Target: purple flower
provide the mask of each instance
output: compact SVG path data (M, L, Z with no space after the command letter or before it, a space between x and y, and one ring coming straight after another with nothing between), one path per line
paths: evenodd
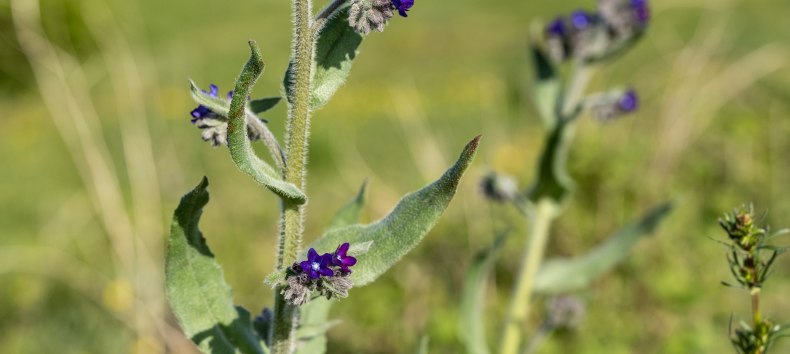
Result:
M635 91L632 89L626 92L618 101L618 105L621 110L625 112L631 112L635 111L638 107L639 103L638 97Z
M407 17L407 13L406 12L413 6L414 2L414 0L392 0L392 3L398 11L401 16L403 17Z
M341 273L351 273L351 271L348 267L355 265L358 260L354 257L346 255L351 245L347 242L340 245L336 250L333 255L332 260L332 264L341 268Z
M199 105L198 107L191 111L191 115L193 118L191 121L194 125L198 120L209 117L214 117L212 116L216 114L207 107L203 105ZM218 87L212 83L210 86L210 91L200 90L204 93L212 97L218 97Z
M639 24L643 25L647 23L650 17L649 10L647 3L647 0L631 0L631 7L633 10L634 15L636 19Z
M300 263L301 270L308 275L310 279L317 279L323 276L333 276L334 272L328 267L333 261L333 256L329 252L319 256L314 248L310 248L308 252L308 259Z
M550 36L564 37L566 33L566 30L564 18L558 17L550 23L546 28L546 33Z
M575 29L582 30L590 26L593 20L592 15L583 10L576 10L571 15L571 22Z

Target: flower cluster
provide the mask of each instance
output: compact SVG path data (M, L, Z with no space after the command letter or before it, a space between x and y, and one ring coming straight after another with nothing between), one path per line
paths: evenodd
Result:
M414 0L353 0L350 4L348 22L358 33L365 35L369 34L373 30L383 32L385 25L394 15L395 9L403 17L408 17L407 12L414 4Z
M585 61L592 61L601 59L621 49L643 32L649 21L649 9L646 0L599 0L598 11L593 13L582 10L575 11L568 16L559 16L545 27L545 37L548 53L555 61L562 61L572 57Z
M202 104L190 112L192 118L190 122L203 131L200 138L214 146L227 145L227 127L228 123L227 110L223 112L222 111L214 110ZM201 90L202 94L210 98L222 100L228 107L233 96L233 91L229 91L223 99L218 96L219 88L215 84L210 84L209 91ZM262 134L259 126L248 124L247 130L249 139L253 141L259 140ZM259 119L256 117L247 117L247 119ZM265 120L260 120L265 123Z
M354 266L357 262L356 258L348 255L350 243L342 243L334 253L325 253L320 256L315 249L310 248L307 255L307 260L295 263L290 267L286 278L287 286L282 290L282 294L287 301L294 305L303 305L312 299L311 295L314 291L320 296L324 296L328 299L335 297L343 298L348 296L348 291L353 285L350 279L351 270L349 267Z

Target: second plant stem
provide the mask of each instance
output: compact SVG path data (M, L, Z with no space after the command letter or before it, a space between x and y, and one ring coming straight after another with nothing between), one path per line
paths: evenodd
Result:
M521 336L529 314L532 288L539 266L542 262L544 250L547 242L551 223L556 215L558 207L551 199L541 199L529 209L530 223L530 237L526 251L526 257L519 272L503 334L500 353L505 354L518 354L521 343Z
M560 202L547 197L540 197L535 203L527 207L527 213L530 220L530 237L511 300L508 316L504 326L499 354L517 354L521 346L522 336L530 311L532 290L538 270L543 260L551 224L558 214L560 207ZM585 90L595 70L594 66L579 62L574 67L574 71L567 89L564 93L562 102L557 119L565 121L551 128L553 129L565 129L563 139L572 139L573 129L571 120L583 100ZM567 154L567 148L561 150L560 154ZM559 161L565 161L565 156L560 156ZM569 142L563 143L566 147ZM563 128L563 124L568 125Z
M285 181L297 186L300 190L305 191L305 173L307 160L310 116L310 98L312 75L312 65L314 53L314 35L311 22L312 12L311 0L292 0L294 25L292 76L294 80L286 134L286 153L287 159L284 174ZM277 267L279 271L296 262L297 254L301 251L305 205L285 200L283 204L282 218ZM294 334L298 318L298 308L287 303L281 294L282 288L278 286L275 290L274 323L271 342L272 354L291 354L295 348Z

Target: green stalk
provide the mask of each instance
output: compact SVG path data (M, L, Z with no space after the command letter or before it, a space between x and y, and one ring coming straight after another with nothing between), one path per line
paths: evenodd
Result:
M530 221L530 236L511 300L508 316L504 325L500 350L499 354L518 354L521 345L522 335L529 315L531 304L531 294L537 272L543 260L551 223L559 213L561 201L544 195L539 197L533 205L526 204L526 211ZM558 138L569 141L560 142L559 159L563 165L574 129L572 120L583 98L585 90L594 72L595 67L581 62L577 62L568 89L564 92L561 109L559 113L560 122L553 127L552 134L558 133L563 135Z
M538 201L530 210L530 239L525 250L526 256L521 268L511 301L510 308L503 332L503 337L500 350L501 354L515 354L519 352L522 334L529 314L532 289L537 271L542 261L545 248L548 238L551 223L557 214L558 208L554 201L545 198Z
M286 139L286 151L287 159L284 174L285 181L298 186L300 190L305 191L305 174L308 150L310 111L309 103L313 73L312 69L315 41L311 26L312 8L311 0L292 0L294 21L293 48L293 67L294 89L288 117ZM305 206L284 199L278 255L277 269L281 270L294 263L302 245L303 225ZM271 341L273 354L291 354L295 348L294 332L298 321L298 308L287 303L281 294L282 288L277 286L274 310L274 322Z

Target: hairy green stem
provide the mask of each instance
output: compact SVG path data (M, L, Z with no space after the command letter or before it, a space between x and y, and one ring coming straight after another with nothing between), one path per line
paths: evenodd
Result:
M542 198L530 209L530 238L526 250L526 257L518 276L504 329L500 350L500 354L515 354L519 352L524 326L529 315L532 288L539 266L542 262L544 252L548 238L551 223L556 216L559 207L555 202L546 198Z
M284 174L285 181L297 185L301 191L305 190L305 174L308 152L308 147L310 112L309 102L311 89L313 56L315 43L311 20L312 14L311 0L292 0L294 25L293 42L293 94L288 117L286 139L286 150L287 162ZM281 270L295 262L297 254L301 251L305 206L284 199L278 256L277 269ZM274 325L272 331L272 354L291 354L295 348L294 333L298 317L298 309L285 301L281 293L282 288L277 287L274 311Z

